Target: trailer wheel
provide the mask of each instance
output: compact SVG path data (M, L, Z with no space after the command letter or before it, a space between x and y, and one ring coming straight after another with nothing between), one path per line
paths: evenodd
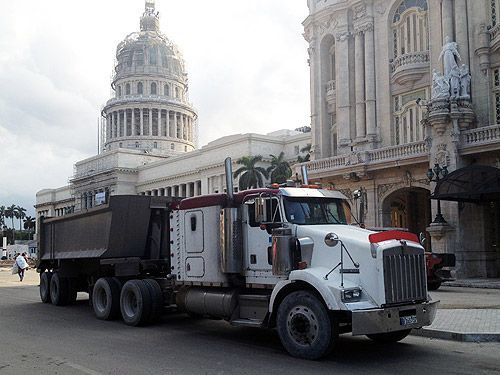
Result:
M293 356L312 360L321 358L329 353L337 336L337 331L335 322L331 319L327 310L323 303L312 293L308 291L297 291L286 296L278 308L277 317L277 328L280 339L287 352Z
M50 282L50 296L52 304L59 306L67 305L69 303L70 295L70 290L69 279L60 277L58 272L54 272L52 276Z
M123 320L124 320L125 324L133 326L144 325L148 323L151 316L152 300L149 288L140 280L129 280L124 285L121 291L120 298L120 308Z
M121 285L113 278L108 277L104 278L99 278L94 286L92 294L92 304L95 315L98 319L105 320L112 320L117 318L120 313L120 289Z
M412 329L409 329L405 330L385 333L375 334L371 334L367 335L367 337L374 341L381 343L394 343L402 340L407 337L410 333Z
M156 322L161 316L163 312L163 296L161 288L157 281L153 279L144 279L143 282L148 288L152 298L150 322Z
M40 284L39 289L41 301L44 303L49 303L51 302L50 289L50 283L52 275L52 273L47 271L40 273Z

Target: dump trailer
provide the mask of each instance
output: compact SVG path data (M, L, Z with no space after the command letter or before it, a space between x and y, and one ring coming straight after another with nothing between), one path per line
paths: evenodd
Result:
M224 319L233 325L276 329L284 348L293 356L315 360L328 354L340 334L366 335L375 341L392 342L402 340L411 330L432 324L438 303L430 299L427 292L424 250L415 235L399 231L375 232L346 224L346 198L341 192L308 186L280 186L248 190L233 194L215 194L179 199L151 196L112 196L108 204L83 212L56 218L41 219L39 252L40 294L42 301L56 305L69 305L75 300L77 292L88 292L95 317L109 321L121 317L126 324L136 326L155 322L164 312L179 311L206 318ZM228 192L233 189L228 178Z

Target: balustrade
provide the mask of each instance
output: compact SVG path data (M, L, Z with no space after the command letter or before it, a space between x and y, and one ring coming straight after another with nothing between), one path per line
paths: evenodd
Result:
M477 145L483 143L500 142L500 125L492 125L494 126L483 127L467 130L462 132L462 136L463 146L470 146Z

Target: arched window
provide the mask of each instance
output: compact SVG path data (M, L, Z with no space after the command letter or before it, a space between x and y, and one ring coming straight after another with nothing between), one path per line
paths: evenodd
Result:
M168 84L165 84L164 89L164 95L166 96L170 96L170 88Z
M121 86L118 86L118 97L121 97L122 95L122 91Z
M125 87L125 93L126 95L130 95L130 85L128 82Z
M141 82L140 81L137 85L137 93L140 95L144 94L143 93L143 83Z
M419 98L425 100L428 96L427 89L423 89L416 91L394 96L394 122L393 143L397 145L411 143L421 141L424 139L424 129L421 121L424 116L424 110L422 106L417 105L417 99Z
M178 100L180 97L180 91L178 87L176 87L175 90L175 96Z
M393 52L394 59L402 55L425 51L429 51L427 10L428 8L426 0L403 0L396 10L392 22Z
M157 93L157 86L155 82L154 82L152 83L151 84L151 89L150 91L151 95L156 95Z

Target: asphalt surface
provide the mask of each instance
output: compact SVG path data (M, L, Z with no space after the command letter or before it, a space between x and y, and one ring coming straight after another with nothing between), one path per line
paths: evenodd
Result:
M341 336L333 354L322 361L309 361L292 358L282 348L275 331L233 327L222 321L194 320L182 314L165 315L160 323L154 326L139 328L126 326L120 321L108 322L95 319L91 310L85 293L80 293L76 306L58 307L39 302L36 273L29 271L23 284L5 270L0 270L0 374L228 374L332 374L363 373L379 374L404 372L408 374L500 374L500 343L465 343L410 336L401 343L390 345L377 344L363 337Z

